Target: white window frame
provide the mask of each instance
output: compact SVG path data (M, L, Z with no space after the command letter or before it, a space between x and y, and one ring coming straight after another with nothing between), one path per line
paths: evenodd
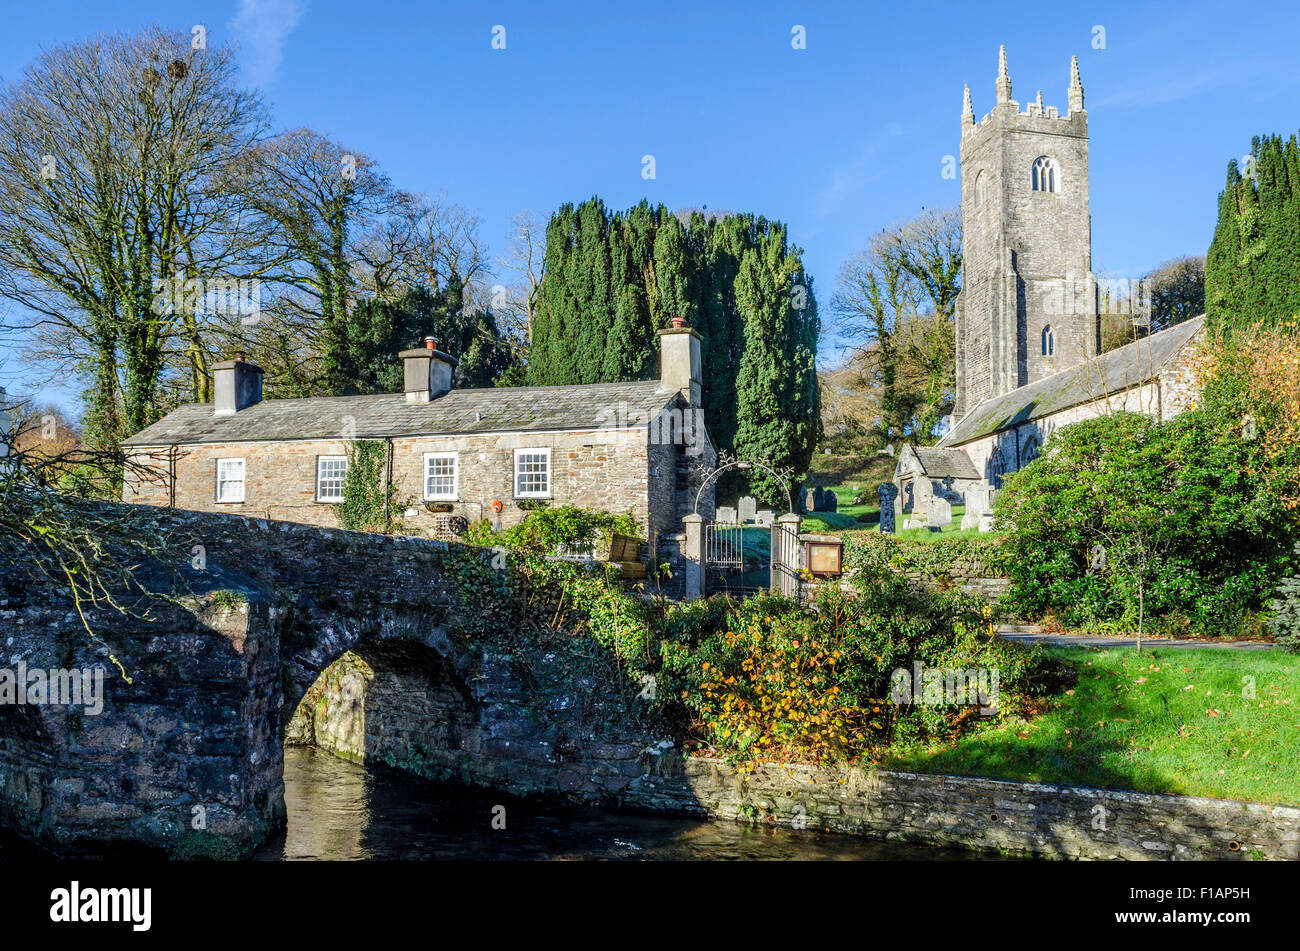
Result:
M459 497L459 464L457 451L438 451L424 453L423 474L423 498L428 501L457 501ZM452 488L450 492L431 492L429 487L430 473L430 462L436 459L441 460L451 459L452 463Z
M335 454L333 455L320 455L316 457L316 487L315 498L318 503L340 503L344 501L343 492L343 486L348 467L348 456ZM339 484L337 497L325 497L322 492L322 464L326 462L339 462L343 463L342 473L337 477ZM331 476L331 482L336 477Z
M513 486L515 498L551 498L553 484L550 448L516 448L514 452L514 471ZM541 455L545 460L546 489L541 491L535 490L523 491L520 486L520 461L522 455Z
M215 494L217 503L244 503L246 496L246 460L241 457L226 457L216 459L216 477ZM223 483L233 485L237 482L239 487L238 497L223 497L222 491ZM223 467L238 463L239 475L238 480L228 477L223 478Z

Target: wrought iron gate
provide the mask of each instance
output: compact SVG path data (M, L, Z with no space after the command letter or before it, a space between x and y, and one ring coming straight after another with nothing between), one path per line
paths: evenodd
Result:
M746 572L745 525L737 523L712 523L705 526L703 541L704 555L704 585L706 594L725 593L740 596L754 593L762 587L761 582L756 584L752 571Z

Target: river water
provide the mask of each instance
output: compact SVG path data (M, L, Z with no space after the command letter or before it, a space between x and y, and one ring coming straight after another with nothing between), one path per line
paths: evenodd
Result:
M260 848L253 859L264 861L299 860L866 860L944 861L1001 858L994 854L885 842L866 838L568 806L451 790L388 771L375 772L310 747L286 747L284 764L287 828ZM51 856L47 852L0 829L0 863ZM500 807L504 807L505 829L492 828Z
M311 748L289 746L285 751L287 830L260 850L254 858L265 860L350 860L373 859L434 860L685 860L959 860L985 856L964 851L889 843L856 837L573 807L455 792L388 772L378 773ZM505 809L505 829L493 829L494 807Z

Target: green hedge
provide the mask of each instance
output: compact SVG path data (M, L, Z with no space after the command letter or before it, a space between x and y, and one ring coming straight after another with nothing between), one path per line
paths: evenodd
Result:
M886 569L905 574L917 573L942 585L951 582L951 569L959 564L970 573L993 577L1008 577L1015 560L1014 548L1002 537L983 539L958 537L930 542L903 541L885 533L856 533L845 537L844 565L846 569L874 572Z

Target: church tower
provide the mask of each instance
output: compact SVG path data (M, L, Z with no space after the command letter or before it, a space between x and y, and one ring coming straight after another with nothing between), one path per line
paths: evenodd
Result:
M1088 132L1077 58L1071 60L1067 114L1044 104L1041 90L1023 112L1012 94L1004 46L1000 48L995 107L977 123L968 85L964 95L960 149L963 238L963 285L956 307L956 401L953 424L979 403L1076 364L1101 351L1096 286L1091 279Z

